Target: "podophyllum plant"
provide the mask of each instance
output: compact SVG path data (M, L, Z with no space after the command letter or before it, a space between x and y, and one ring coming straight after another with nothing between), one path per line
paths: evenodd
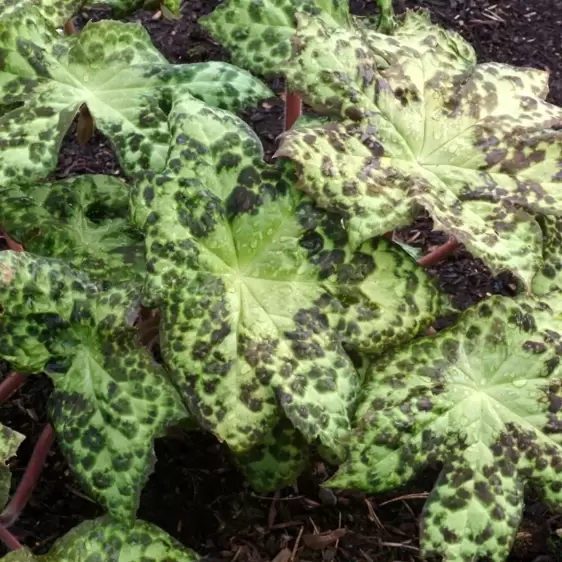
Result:
M281 11L276 2L260 2L259 7L247 0L230 0L202 22L216 38L233 50L237 62L251 70L266 73L282 70L293 90L320 114L330 118L331 123L293 129L284 135L277 155L293 159L298 164L302 187L320 206L343 215L353 245L411 222L420 209L426 209L440 228L452 234L495 272L509 269L519 276L528 290L541 261L541 231L532 214L561 215L560 187L562 181L559 167L562 133L554 128L562 118L562 110L544 101L548 90L546 72L494 63L477 64L473 49L457 35L432 25L426 12L408 12L391 38L376 31L370 20L349 15L346 2L319 2L311 5L287 1Z
M166 108L173 99L186 95L198 97L208 103L236 111L271 96L273 92L246 72L226 63L170 64L152 44L146 30L139 24L105 21L87 24L80 33L62 38L54 28L68 20L80 5L76 0L56 1L46 0L40 6L47 14L56 13L48 19L34 7L24 10L26 2L17 12L8 8L8 4L0 4L0 26L4 31L0 39L3 56L0 65L0 105L14 108L0 118L0 155L0 185L29 183L45 177L55 169L59 147L63 138L82 106L86 106L97 128L109 139L125 172L132 173L139 169L161 170L165 162L169 138L166 120Z
M152 45L142 26L109 21L87 26L79 35L63 38L56 31L81 4L77 2L0 4L1 93L0 142L1 159L2 223L31 253L3 252L0 258L1 316L0 355L23 372L48 374L55 384L49 411L60 445L78 479L92 497L99 501L116 522L108 525L109 541L104 543L99 521L93 535L87 524L61 540L48 559L82 561L110 547L121 561L150 555L155 560L171 560L172 549L178 560L195 560L194 554L177 546L158 529L134 521L139 495L153 465L153 440L173 424L189 416L165 370L140 343L134 325L140 313L140 289L145 270L141 234L128 223L128 185L112 177L86 176L61 182L36 184L55 168L61 140L80 109L85 107L112 143L125 170L158 169L165 163L169 139L166 107L175 98L198 96L235 111L271 95L271 90L245 72L227 64L170 65ZM24 477L21 490L0 516L2 524L12 525L38 472L36 465ZM14 454L23 436L3 427L2 462ZM38 464L43 462L52 438L48 425L39 442ZM7 466L1 465L2 508L6 503L10 484ZM119 535L139 544L138 552L127 548L117 553ZM16 377L9 377L2 387L4 398L16 388ZM1 537L12 549L20 546L1 524ZM21 550L15 557L29 559L30 554Z
M82 561L111 555L120 562L142 559L190 561L198 558L158 529L135 519L139 496L153 464L153 440L174 424L193 420L229 446L237 464L257 490L271 490L295 480L303 468L311 444L319 444L329 459L344 462L330 485L382 490L403 483L425 464L442 461L442 476L427 504L422 533L422 548L454 562L507 555L521 515L523 486L529 481L555 503L560 492L559 355L559 195L559 109L544 103L545 83L542 74L498 65L476 65L473 51L460 37L430 25L426 16L411 13L397 22L387 0L378 22L351 16L345 2L251 2L231 0L206 21L236 47L238 60L263 74L279 68L325 119L303 120L285 135L275 164L265 164L261 144L250 128L230 113L271 94L258 80L228 64L170 65L159 55L140 26L110 22L90 24L76 36L62 38L55 33L78 4L22 5L19 21L0 11L1 85L0 149L2 156L0 221L27 252L0 252L0 355L23 372L48 374L54 384L49 411L60 447L85 490L105 508L109 517L80 525L55 545L44 561ZM408 252L381 235L412 220L418 207L428 208L434 219L496 268L516 271L528 289L543 298L492 299L465 313L456 326L432 338L413 339L444 311L444 300ZM41 184L55 164L61 138L84 103L97 125L111 140L131 184L105 176L86 176ZM141 342L137 323L148 306L160 315L161 365ZM5 427L0 440L2 461L13 455L23 437ZM1 464L0 489L7 495L10 471ZM19 549L8 560L36 560L30 552ZM365 367L358 371L349 355L366 354ZM20 546L0 524L0 536L13 548ZM496 98L501 95L510 115L503 113Z
M477 65L473 50L458 36L431 25L425 13L408 12L390 38L382 35L369 20L350 16L344 3L285 4L259 3L228 0L203 23L234 52L236 62L258 73L283 70L292 91L299 93L323 118L298 125L283 135L277 157L289 157L296 163L301 187L321 207L340 215L353 247L411 221L420 208L428 210L437 226L453 234L495 271L510 270L518 275L527 291L545 298L494 298L465 313L456 326L435 337L422 339L372 362L347 447L348 458L329 486L381 491L406 483L422 466L440 461L444 468L425 509L421 530L424 555L441 554L448 561L476 560L487 555L498 561L507 557L522 514L524 484L533 483L550 503L558 503L562 483L561 428L558 422L560 311L558 291L560 263L558 255L562 138L559 128L562 110L546 102L547 73L492 63Z
M382 239L372 239L353 251L338 217L317 209L308 197L297 190L293 166L285 160L269 166L262 159L264 150L252 130L232 114L193 99L175 102L169 116L172 141L167 167L162 174L147 173L132 189L134 220L145 233L148 277L144 305L158 308L162 314L161 341L162 354L190 411L236 453L245 453L261 443L285 415L310 443L317 439L334 455L341 456L343 441L349 430L349 416L361 382L344 347L376 353L407 340L431 323L440 311L441 299L427 276L406 253Z
M455 326L432 338L425 338L396 353L374 361L367 376L370 380L363 393L357 412L347 461L328 485L382 491L402 485L424 466L441 462L443 466L439 478L424 507L421 537L425 555L440 554L450 561L476 560L485 556L498 561L507 557L522 517L524 487L529 483L552 505L559 508L562 498L562 428L560 414L562 403L562 370L560 364L560 340L562 336L561 293L554 293L547 300L494 297L466 312Z

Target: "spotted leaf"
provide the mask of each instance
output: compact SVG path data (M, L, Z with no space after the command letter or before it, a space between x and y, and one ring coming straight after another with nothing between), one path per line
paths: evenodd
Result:
M522 516L524 485L531 484L552 504L559 504L562 494L562 368L560 364L560 343L562 336L562 300L559 294L547 301L493 297L464 313L456 325L430 338L426 337L372 362L367 376L369 380L360 399L350 443L348 459L328 485L335 487L351 487L380 492L402 485L426 466L441 462L443 469L424 509L421 537L424 557L437 554L452 562L471 562L488 557L498 562L506 559Z
M0 184L29 182L47 176L55 167L61 141L82 106L87 106L97 128L109 138L126 173L132 173L140 169L161 169L164 165L169 139L165 109L171 98L190 94L210 103L233 110L241 109L271 95L267 87L247 73L228 64L215 62L177 65L170 64L152 44L147 31L139 24L102 21L88 24L79 34L54 40L45 46L40 46L24 37L7 47L0 63L0 105L18 105L0 118L0 152L2 159L0 170Z
M264 436L262 443L245 453L236 456L235 461L241 471L254 490L263 493L271 492L295 483L309 461L309 446L303 437L285 417L271 432Z
M9 459L15 456L17 451L25 436L0 424L0 509L4 508L8 502L11 484L11 473L6 463Z
M546 102L548 73L495 63L475 65L459 37L429 36L423 42L423 49L412 49L412 40L403 44L389 38L388 67L379 69L376 62L382 55L362 30L344 28L301 14L292 57L284 67L291 88L302 94L306 102L335 121L324 126L296 128L284 134L277 155L292 158L299 166L302 188L323 208L340 213L347 223L353 245L410 223L421 208L427 209L438 227L455 236L477 256L481 257L495 273L508 269L516 273L529 288L534 273L538 269L536 227L520 225L523 215L513 216L520 209L531 214L562 215L562 176L559 165L562 158L562 131L552 129L562 121L562 110ZM481 212L483 204L503 204L498 220L487 221ZM413 43L419 45L419 33Z
M227 0L221 4L208 16L200 18L199 22L212 36L219 43L229 49L236 64L260 75L278 75L280 66L291 55L291 38L296 29L295 14L301 10L308 13L322 13L323 17L344 25L350 22L348 2L344 0L276 0Z
M338 216L325 214L294 188L295 176L288 161L274 166L264 164L262 147L251 129L230 113L194 101L177 103L170 118L174 143L165 174L151 174L133 190L134 220L145 229L149 278L146 295L151 305L160 307L162 318L162 353L193 414L237 453L244 453L259 444L285 414L310 442L318 437L331 450L340 451L358 386L357 374L342 344L377 352L408 338L432 321L440 306L438 294L426 275L404 252L382 240L370 240L353 252Z
M29 373L40 373L51 357L51 353L45 344L45 340L52 325L52 321L56 322L57 318L50 315L39 316L34 318L13 316L2 314L0 318L0 358L9 362L14 371ZM5 273L4 265L0 265L0 276Z
M10 31L10 27L14 24L24 24L40 28L45 26L53 30L61 26L72 18L79 8L84 4L85 0L43 0L40 2L33 0L2 0L0 3L0 29ZM0 40L1 41L5 40L5 36Z
M138 313L139 300L136 288L123 285L107 289L57 259L37 257L24 252L0 251L0 304L4 315L18 328L11 341L17 347L19 335L29 330L31 341L41 345L39 349L32 347L33 356L28 360L38 367L38 358L46 361L41 369L51 377L55 387L51 395L49 409L60 447L81 484L115 519L131 523L138 506L140 492L154 465L153 440L163 434L168 426L187 416L180 398L169 381L163 368L155 363L149 352L138 343L133 325ZM26 362L19 349L20 364Z
M157 0L90 0L87 5L98 6L107 6L111 7L114 16L120 18L130 14L139 9L150 9L154 10L161 9L175 19L180 16L180 4L179 0L164 0L161 2Z
M90 562L94 560L117 562L181 562L196 562L201 559L196 553L182 545L175 539L153 524L138 520L131 527L111 520L107 516L85 521L57 540L46 555L35 555L27 548L14 551L2 558L6 562Z
M433 56L441 58L443 63L450 63L450 52L454 53L459 59L459 63L474 66L476 62L476 54L472 46L463 39L461 35L451 30L445 29L432 23L429 10L408 10L396 19L397 26L390 34L381 31L378 18L374 19L370 16L353 17L354 31L360 34L374 55L377 68L381 70L400 62L405 57L416 57L438 46L443 50Z
M13 239L23 245L28 252L48 257L63 259L70 265L89 274L91 278L116 283L127 280L141 280L145 274L144 245L140 233L129 225L129 187L118 178L100 175L84 175L52 183L40 183L24 188L13 187L0 190L2 205L0 209L0 223Z
M562 289L562 218L551 216L540 215L536 217L543 235L543 264L533 280L532 287L534 293L538 295L544 295L550 292Z

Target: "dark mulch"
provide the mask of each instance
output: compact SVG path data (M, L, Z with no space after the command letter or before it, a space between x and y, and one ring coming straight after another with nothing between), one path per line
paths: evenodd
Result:
M273 560L282 549L311 543L310 534L346 530L346 534L320 551L307 547L300 552L300 561L364 561L405 562L419 559L417 547L418 519L425 493L431 489L436 473L433 469L421 475L405 489L374 496L350 492L334 494L319 487L332 470L317 461L293 488L282 490L277 501L251 493L229 462L227 451L210 436L198 434L180 434L156 442L158 465L143 494L139 516L157 524L189 546L217 561L262 562ZM562 106L562 41L562 3L558 0L428 0L424 2L397 0L400 9L422 5L431 9L436 21L461 32L476 48L480 59L551 69L552 73L550 100ZM50 456L37 489L19 521L11 528L20 540L44 553L56 538L85 518L95 517L101 510L81 492L56 448ZM189 0L184 6L180 22L155 21L151 12L139 11L129 19L143 22L156 44L172 62L228 60L228 55L197 26L197 19L212 10L217 0ZM513 281L508 276L492 277L485 266L462 249L431 270L459 307L464 308L491 294L513 294ZM27 435L17 459L11 462L15 487L22 474L34 444L46 420L45 405L51 386L46 378L34 377L0 409L0 421ZM531 493L510 562L559 562L562 558L562 541L555 532L562 524L562 517L552 515ZM63 146L55 178L84 173L120 173L109 145L98 133L86 146L79 146L72 130ZM268 155L272 154L283 120L282 102L278 101L246 113L245 117L262 139ZM431 220L423 217L401 234L403 239L426 250L446 241L443 234L432 230ZM77 18L77 24L110 16L107 9L91 9ZM374 11L375 0L352 0L353 12L365 14ZM284 86L280 80L272 82L273 89L280 94ZM0 374L9 368L0 363Z

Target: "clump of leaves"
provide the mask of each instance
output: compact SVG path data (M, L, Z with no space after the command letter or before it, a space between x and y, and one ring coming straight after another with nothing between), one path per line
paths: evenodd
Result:
M473 49L460 36L431 24L427 12L406 12L390 36L379 32L395 26L386 16L384 22L350 16L346 2L310 2L301 7L289 1L279 9L273 9L269 2L252 3L245 0L228 0L202 23L232 51L239 64L264 75L282 67L291 90L301 94L306 102L332 123L297 128L284 134L278 154L298 162L302 188L324 209L342 214L354 246L366 240L410 223L421 209L427 209L438 228L452 234L496 273L511 269L530 290L533 277L541 266L542 242L540 229L531 215L535 213L558 217L562 211L559 189L562 179L558 165L562 142L562 133L552 128L562 120L562 110L546 102L548 76L546 72L494 63L477 64Z
M162 435L167 427L188 416L164 369L137 340L133 325L139 313L140 298L136 284L122 284L107 288L66 264L63 260L36 256L24 252L0 251L0 304L4 313L0 316L0 355L21 372L46 373L55 384L49 403L49 412L60 446L76 476L87 492L101 503L111 516L120 521L132 522L138 506L139 496L154 463L153 440Z
M562 489L560 474L562 470L562 368L560 364L560 342L562 337L561 296L558 292L545 302L528 299L492 298L465 312L457 324L434 337L421 339L395 353L374 360L358 408L347 461L328 485L335 487L351 487L380 492L402 485L425 466L439 462L444 464L437 483L423 511L421 538L424 555L441 554L446 560L458 562L488 557L499 562L507 557L522 516L524 486L529 483L552 505L560 504Z
M0 119L0 152L3 160L0 169L0 184L15 183L26 184L45 177L54 170L61 141L81 108L86 106L96 126L110 141L126 174L141 169L161 170L165 162L169 139L166 117L166 110L172 97L195 96L207 102L236 111L272 95L268 88L245 71L225 63L170 64L153 45L146 30L139 24L104 21L87 24L81 33L61 38L54 32L48 41L37 41L35 28L22 27L16 41L11 35L5 42L0 35L0 47L4 53L0 66L0 104L11 108Z
M149 281L145 293L148 305L161 309L161 345L163 357L193 415L237 453L243 454L259 444L285 415L309 442L318 438L329 450L340 454L360 381L343 345L377 353L411 337L433 320L441 304L439 295L421 268L405 252L381 239L372 239L352 251L339 217L318 210L306 196L295 189L295 176L290 163L264 164L262 146L252 130L233 115L195 100L175 103L169 118L173 140L165 173L149 175L133 189L134 221L145 229Z
M132 527L115 522L106 517L83 522L55 542L47 555L35 555L27 548L14 551L1 559L7 562L90 562L94 560L110 560L114 562L131 562L135 561L158 562L196 562L201 559L195 552L184 547L177 541L158 527L143 521L136 521Z
M545 72L494 63L476 65L466 55L468 46L459 52L459 43L428 24L424 47L414 52L407 37L393 43L394 38L387 39L392 48L386 54L390 66L382 70L377 69L377 44L372 45L370 33L336 26L322 19L300 15L292 59L285 65L290 87L303 94L305 100L319 111L339 121L318 127L296 129L285 134L277 155L293 158L299 165L303 187L322 207L342 213L354 244L411 222L418 208L426 208L439 228L455 236L496 272L508 269L516 273L528 287L541 262L541 231L529 213L559 215L562 209L559 186L562 182L558 164L562 143L562 133L550 128L562 120L562 109L545 102L548 76ZM426 16L411 13L403 25L419 28Z
M226 0L209 15L199 19L199 23L222 45L229 49L236 64L257 74L270 76L282 73L293 50L292 40L297 30L297 17L300 13L320 18L336 27L340 27L364 34L374 52L378 68L388 68L395 50L408 44L412 55L427 48L427 33L449 43L458 55L473 63L475 56L473 49L456 33L431 24L425 11L414 13L407 11L405 17L398 18L394 16L391 0L376 0L380 14L376 17L351 15L348 0L282 0L262 0L258 3L251 0Z

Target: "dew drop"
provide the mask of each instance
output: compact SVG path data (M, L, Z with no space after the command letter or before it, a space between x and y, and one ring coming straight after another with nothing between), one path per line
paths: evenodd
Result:
M520 388L524 387L527 383L527 380L525 379L520 379L512 382L513 386L517 387L515 388Z

